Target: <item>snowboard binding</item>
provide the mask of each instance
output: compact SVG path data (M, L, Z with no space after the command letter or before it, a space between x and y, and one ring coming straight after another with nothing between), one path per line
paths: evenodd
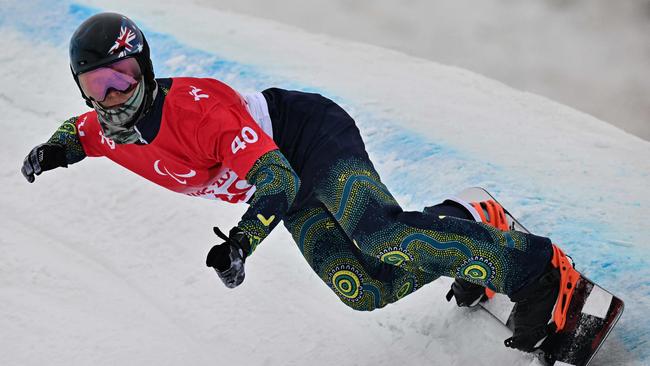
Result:
M572 261L557 245L552 244L553 254L547 271L531 284L514 294L509 298L516 303L514 310L514 329L513 336L504 341L505 346L527 352L533 352L540 348L549 336L562 332L566 325L568 309L580 275L574 268Z
M511 230L507 220L504 208L500 204L494 200L490 200L475 202L471 202L470 205L476 210L480 217L483 223L487 224L496 228L500 230L505 231Z
M505 346L528 352L536 352L549 336L562 331L566 323L567 314L573 293L580 275L574 268L572 262L557 245L553 244L552 248L553 252L551 261L546 271L535 281L511 297L512 301L516 303L513 316L514 326L513 336L504 341ZM446 296L447 302L455 297L458 307L473 307L494 297L494 291L463 279L457 278L454 282ZM500 204L491 198L483 201L469 202L470 206L475 209L482 222L503 231L514 230L508 221L506 212Z
M588 366L594 358L616 324L624 310L624 301L574 269L572 260L553 244L551 260L544 273L535 281L537 289L548 294L533 300L535 291L530 291L527 297L523 292L516 300L521 300L525 297L529 298L527 302L513 303L509 297L503 294L496 294L488 301L479 301L478 305L513 332L513 336L506 341L506 345L518 349L525 349L537 356L543 365L562 365ZM498 228L501 215L499 208L490 208L489 200L498 201L483 188L468 188L454 196L465 202L477 202L479 206L467 204L464 208L478 211L472 215L476 221L480 220L489 224L496 222ZM504 209L508 230L530 233L511 213ZM524 333L521 328L527 323L532 326ZM525 316L527 307L530 320Z

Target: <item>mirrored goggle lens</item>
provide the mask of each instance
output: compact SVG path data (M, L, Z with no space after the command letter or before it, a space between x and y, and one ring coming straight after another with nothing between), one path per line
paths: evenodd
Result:
M127 58L108 65L79 75L78 79L83 92L89 97L98 102L104 101L109 90L113 89L124 92L136 85L141 76L141 72L136 59L132 58Z

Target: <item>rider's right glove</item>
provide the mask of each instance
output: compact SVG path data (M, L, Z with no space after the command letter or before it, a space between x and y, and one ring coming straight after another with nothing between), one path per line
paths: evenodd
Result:
M24 160L21 172L28 182L33 183L35 180L35 175L39 175L44 171L50 170L59 167L67 167L67 163L65 147L61 145L53 143L44 143L33 148Z

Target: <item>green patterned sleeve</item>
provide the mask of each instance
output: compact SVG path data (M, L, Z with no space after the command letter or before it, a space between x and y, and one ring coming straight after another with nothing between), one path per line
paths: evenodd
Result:
M263 155L259 158L246 176L247 181L255 186L256 190L250 202L250 206L243 216L238 225L250 237L251 254L260 242L264 239L283 218L293 203L298 191L300 184L298 177L282 153L278 150L273 150Z
M76 124L78 117L73 117L62 123L62 124L56 131L48 141L48 143L53 143L65 146L67 165L76 163L87 157L80 141Z

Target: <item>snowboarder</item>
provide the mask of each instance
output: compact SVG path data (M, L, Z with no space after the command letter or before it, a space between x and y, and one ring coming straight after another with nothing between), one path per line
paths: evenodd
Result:
M85 102L93 110L65 121L48 141L33 148L24 161L22 173L30 183L44 171L73 164L87 157L104 156L151 181L173 191L191 196L250 204L238 224L225 235L217 227L213 230L225 242L211 247L205 263L214 269L226 286L233 289L244 281L244 263L281 220L311 267L345 304L357 310L373 310L394 302L441 276L456 278L450 292L461 306L471 306L485 299L486 289L509 295L517 304L514 335L505 342L508 346L532 352L548 334L560 291L561 274L551 261L558 251L548 238L508 230L498 213L503 210L492 202L472 203L452 198L419 212L404 212L374 170L355 122L338 104L318 94L272 88L243 96L216 79L187 77L155 78L148 44L141 30L127 17L114 13L99 13L82 22L70 40L70 69Z

